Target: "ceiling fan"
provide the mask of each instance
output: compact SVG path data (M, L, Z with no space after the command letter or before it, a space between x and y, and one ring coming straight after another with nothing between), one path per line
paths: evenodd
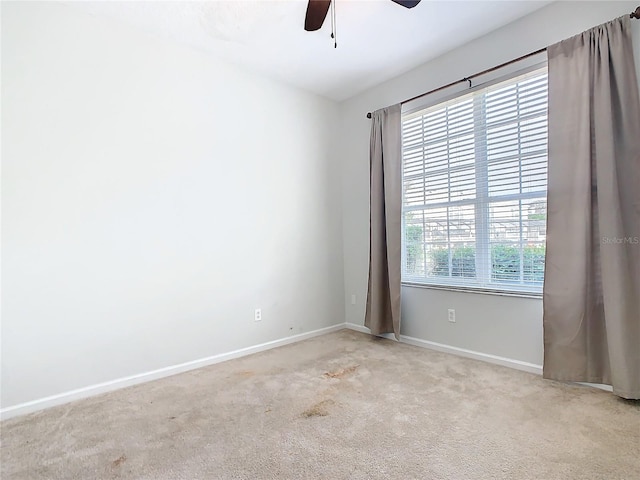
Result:
M306 13L304 27L306 31L315 31L321 28L327 15L329 8L331 4L331 0L309 0ZM409 9L414 7L422 0L390 0L395 3Z

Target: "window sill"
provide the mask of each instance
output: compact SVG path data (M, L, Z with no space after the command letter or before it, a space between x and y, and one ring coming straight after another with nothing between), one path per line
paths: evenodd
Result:
M400 285L404 287L419 288L437 290L441 290L460 293L478 294L513 297L535 299L542 300L543 296L542 293L523 292L513 291L507 291L493 290L469 287L424 284L407 281L402 281Z

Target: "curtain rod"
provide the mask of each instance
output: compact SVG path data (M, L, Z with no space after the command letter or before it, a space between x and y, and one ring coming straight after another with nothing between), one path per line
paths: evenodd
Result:
M420 98L437 92L453 86L463 82L469 82L470 87L472 86L471 81L474 78L494 71L546 51L546 47L501 64L474 74L468 77L452 82L448 84L410 98L399 103L404 104ZM635 11L630 14L630 18L640 19L640 5ZM369 111L366 115L369 120L373 115Z
M546 51L546 47L504 63L490 68L472 75L426 92L402 101L401 104L404 104L428 95L432 94L463 82L469 82L472 87L471 80L472 79L491 72L509 65ZM367 118L371 118L372 114L368 111Z

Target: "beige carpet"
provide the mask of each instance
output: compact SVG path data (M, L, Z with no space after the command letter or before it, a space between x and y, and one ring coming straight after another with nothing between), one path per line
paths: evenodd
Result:
M277 349L2 422L1 479L405 479L640 479L640 405L596 389L547 381L535 375L379 339L346 330Z

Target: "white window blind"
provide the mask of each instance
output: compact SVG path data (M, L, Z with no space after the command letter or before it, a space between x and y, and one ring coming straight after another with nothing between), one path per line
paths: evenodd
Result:
M547 71L545 67L414 113L403 115L403 282L504 291L540 293L543 284L546 228L547 156Z

